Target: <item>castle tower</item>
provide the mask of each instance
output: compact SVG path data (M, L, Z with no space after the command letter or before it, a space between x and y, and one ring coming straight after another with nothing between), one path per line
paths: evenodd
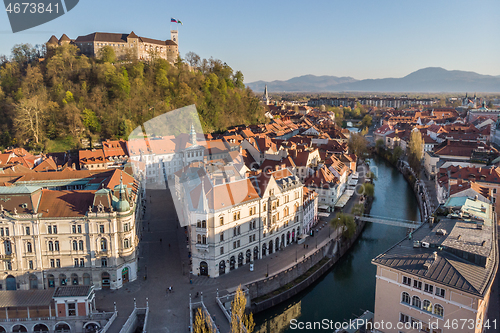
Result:
M197 145L197 143L196 132L194 128L194 127L193 123L191 126L190 135L190 143L193 145Z
M171 30L171 40L177 44L178 45L179 45L178 40L178 30Z

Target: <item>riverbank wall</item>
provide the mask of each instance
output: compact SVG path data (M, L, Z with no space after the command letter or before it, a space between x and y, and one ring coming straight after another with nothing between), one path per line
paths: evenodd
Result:
M327 273L334 265L351 247L354 244L366 225L365 221L357 221L356 226L356 230L352 238L348 239L339 238L333 239L324 244L310 256L293 266L281 272L267 278L246 285L251 300L251 312L256 313L266 310L283 302L296 295L310 286ZM325 258L329 259L309 275L308 271L323 260ZM365 202L365 210L370 211L372 199Z
M402 174L406 181L410 184L416 198L419 206L421 222L424 223L432 213L433 210L429 199L425 192L425 185L419 181L414 172L406 161L400 160L397 161L396 165L393 164L392 161L388 160L386 155L382 154L378 154L376 150L372 149L372 154L381 157L392 165L396 167L398 171Z

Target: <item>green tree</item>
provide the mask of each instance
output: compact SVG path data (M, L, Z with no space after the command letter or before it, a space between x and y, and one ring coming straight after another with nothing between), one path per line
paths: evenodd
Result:
M385 143L383 139L378 139L377 141L376 139L375 146L378 152L380 152L380 151L383 147L384 149Z
M409 143L408 148L408 160L410 167L414 170L417 175L420 173L421 167L421 161L423 157L423 141L422 137L421 132L417 130L413 130L411 134Z
M364 183L361 188L361 192L358 194L361 194L367 197L373 197L374 195L374 185L370 183Z
M356 216L362 216L364 213L364 204L359 203L361 204L356 204L352 207L351 211L351 215L352 214Z
M342 235L345 239L351 239L354 234L356 230L356 224L352 215L347 214L343 213L338 213L336 217L330 221L330 225L335 229L341 229Z
M101 126L97 117L93 111L89 109L85 108L82 113L82 118L83 124L90 132L95 133L100 132L101 128Z
M98 51L98 56L103 62L108 63L114 63L116 60L116 55L114 50L111 46L107 45L103 47Z
M231 333L244 333L245 331L248 333L252 333L255 327L252 313L248 314L245 313L247 301L245 295L240 286L236 290L233 301L231 303L231 320L230 325Z
M391 162L394 163L395 163L402 157L404 153L403 149L399 146L396 146L393 151L392 154L392 158Z
M365 115L362 120L361 123L361 127L364 128L369 128L372 124L372 117L369 115Z
M350 136L348 143L349 151L357 156L363 156L367 151L367 145L368 143L364 136L359 133L351 133Z

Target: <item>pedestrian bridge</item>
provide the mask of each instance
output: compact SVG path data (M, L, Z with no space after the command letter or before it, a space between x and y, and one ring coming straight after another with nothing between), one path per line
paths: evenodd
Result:
M364 215L356 217L360 220L368 222L383 224L392 226L403 227L407 228L414 229L418 228L421 224L421 222L401 219L389 218L390 217L374 216L373 215L367 216Z

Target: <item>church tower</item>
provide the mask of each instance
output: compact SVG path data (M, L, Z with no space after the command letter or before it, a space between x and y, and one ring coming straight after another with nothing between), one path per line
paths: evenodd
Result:
M270 104L270 100L269 99L267 85L265 85L264 93L262 97L262 101L268 105Z

